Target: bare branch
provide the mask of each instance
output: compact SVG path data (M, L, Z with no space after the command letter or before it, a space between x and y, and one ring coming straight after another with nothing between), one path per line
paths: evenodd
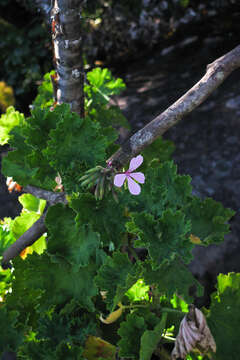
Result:
M29 193L33 195L38 198L46 200L49 204L49 205L53 205L60 202L67 204L67 201L64 192L54 192L39 188L35 187L36 186L26 185L28 186L24 187L22 191L26 193Z
M15 257L19 254L27 247L31 245L38 239L46 232L46 228L44 222L46 214L46 210L43 215L21 236L3 253L3 257L1 266L4 269L11 267L9 261Z
M30 246L42 236L47 230L44 222L46 215L47 209L49 205L53 205L60 202L66 204L68 204L64 193L57 193L46 190L29 185L23 188L23 192L29 193L37 197L42 199L47 200L47 206L42 216L21 236L3 253L3 257L1 266L4 269L11 267L10 262L13 258L20 254L26 247Z
M131 158L140 152L179 121L186 115L192 111L209 97L216 88L220 86L225 79L231 74L231 72L240 67L240 45L216 60L212 63L208 65L206 73L198 83L194 85L191 89L166 110L154 119L143 128L136 132L131 138L127 140L117 152L113 154L111 158L107 162L112 162L112 166L118 169L122 168Z

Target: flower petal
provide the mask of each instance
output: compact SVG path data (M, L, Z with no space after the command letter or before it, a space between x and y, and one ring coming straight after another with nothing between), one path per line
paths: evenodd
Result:
M123 184L126 178L126 174L117 174L116 176L115 174L114 181L114 185L118 187L121 187Z
M139 195L141 191L141 189L140 185L135 182L130 176L127 176L128 186L128 188L131 194L134 195Z
M138 168L142 163L143 161L143 157L142 155L138 155L137 157L131 159L130 164L128 171L129 172L131 172Z
M145 182L145 175L141 172L137 172L135 173L130 173L130 177L134 179L138 182L142 184Z

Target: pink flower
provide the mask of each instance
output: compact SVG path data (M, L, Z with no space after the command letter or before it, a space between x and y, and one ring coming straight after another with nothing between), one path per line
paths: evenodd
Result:
M114 185L118 187L121 187L124 183L127 178L128 186L128 188L131 194L135 195L139 195L141 191L141 187L140 187L139 183L143 184L145 181L145 177L143 173L139 172L132 172L135 170L142 164L143 160L143 156L139 155L138 156L134 158L130 161L130 165L128 170L123 173L115 175L114 180Z

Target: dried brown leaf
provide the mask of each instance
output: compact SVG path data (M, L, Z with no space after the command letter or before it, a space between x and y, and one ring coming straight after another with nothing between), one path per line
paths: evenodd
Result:
M209 329L205 318L202 312L193 305L189 305L189 312L185 316L181 322L178 335L175 342L175 346L172 352L171 357L172 360L175 360L179 358L185 359L187 354L192 351L197 350L203 355L209 352L209 351L216 352L216 344L214 339Z

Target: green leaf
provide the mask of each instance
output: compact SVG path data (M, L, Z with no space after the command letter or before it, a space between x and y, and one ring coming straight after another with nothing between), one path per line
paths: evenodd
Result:
M16 311L7 312L6 307L2 306L0 308L0 321L2 332L1 330L0 343L0 355L1 355L3 351L9 351L7 350L16 351L18 347L21 343L23 340L23 335L20 330L16 328L17 322L18 312Z
M141 340L140 355L139 360L150 360L152 355L158 344L161 338L164 328L165 328L167 315L166 313L163 313L162 317L160 321L154 328L154 330L146 330L143 334L141 338Z
M17 132L17 129L13 131L14 137L14 141L11 140L11 146L14 148L19 149L14 151L8 152L8 155L2 159L2 173L6 176L13 177L14 181L18 183L23 186L25 186L29 184L33 184L32 179L36 173L37 169L31 168L27 162L26 163L25 157L30 153L31 149L28 145L26 145L24 136Z
M29 211L30 212L34 212L38 214L42 214L44 210L46 203L46 201L41 199L37 198L31 194L22 194L22 195L18 197L19 202L21 203L24 209Z
M12 137L10 143L12 147L16 150L7 154L9 155L3 160L3 171L6 176L10 176L21 185L24 186L29 184L42 187L43 188L52 189L55 184L55 177L57 172L49 166L47 159L42 155L42 150L46 143L51 126L55 128L58 117L58 113L54 114L47 110L35 109L32 116L15 128L12 132Z
M208 245L214 243L219 243L224 240L224 235L229 232L229 224L226 224L234 214L233 210L227 208L225 209L222 204L210 198L204 200L194 197L187 207L184 211L187 217L187 218L191 220L192 228L192 235L199 237L204 245Z
M149 296L148 294L149 290L149 286L145 284L145 282L141 279L139 279L126 293L127 296L131 302L141 301L144 300L149 301Z
M51 190L56 186L55 179L58 171L53 168L50 164L44 153L44 149L47 147L47 143L50 138L50 131L55 129L58 123L68 115L70 111L69 106L65 104L57 106L52 112L48 109L41 109L37 107L32 110L32 116L28 120L24 135L26 139L25 141L31 148L31 150L25 158L27 162L31 168L36 168L37 172L32 181L34 181L34 185Z
M100 108L99 104L92 104L96 106L96 108L92 108L90 111L90 115L94 120L99 122L100 123L102 127L114 126L119 127L123 127L129 129L130 129L130 126L126 118L122 113L120 108L117 106L101 106Z
M80 267L84 267L88 265L91 257L95 263L100 249L100 237L98 233L93 232L90 226L86 225L77 226L75 219L75 214L73 210L62 204L58 204L51 207L48 211L45 222L48 229L48 234L49 238L48 245L48 251L50 254L63 257L78 270Z
M34 244L30 246L30 250L29 252L35 251L37 254L41 255L43 253L47 246L46 245L46 236L44 235L40 237Z
M52 72L47 73L44 75L44 79L40 86L38 88L38 94L35 100L34 101L34 106L37 106L42 108L51 106L53 103L53 88L51 79L51 75L53 75L55 74L55 70L50 71Z
M189 1L191 0L180 0L181 7L182 5L185 9L189 4Z
M0 257L1 257L3 253L15 240L15 238L13 234L9 230L8 226L3 222L4 223L0 223Z
M80 303L82 307L90 311L94 311L94 306L92 300L93 296L97 295L97 289L94 284L93 279L96 273L96 264L91 264L74 271L73 270L72 266L63 259L58 258L55 256L50 256L45 252L41 255L33 254L28 256L24 261L18 258L14 262L14 266L16 266L19 272L21 269L21 276L16 276L15 283L15 288L25 289L25 294L33 290L42 292L41 299L39 303L42 310L45 310L54 303L57 306L65 304L73 298ZM12 296L16 299L18 291L15 292L13 287Z
M9 229L9 227L11 223L11 219L9 218L5 218L4 221L0 221L0 260L2 257L3 253L11 244L15 242L15 238ZM0 302L3 301L7 292L11 288L12 278L12 273L10 269L4 271L0 265Z
M107 303L107 307L111 313L116 306L122 299L127 290L134 284L140 275L139 268L137 263L133 265L128 258L128 257L125 253L115 252L112 257L107 257L106 262L99 268L98 274L95 278L95 282L101 291L107 291L106 298Z
M11 230L16 239L18 238L30 228L40 217L41 216L33 212L30 213L22 212L20 216L16 217L12 223L11 228Z
M83 347L73 344L69 344L65 341L60 342L57 346L53 347L53 344L49 341L44 340L40 341L33 341L25 343L24 346L21 346L21 354L24 358L34 360L55 360L59 359L72 360L84 360L83 354Z
M93 320L86 311L84 312L79 309L77 318L72 317L75 314L70 314L67 316L62 314L54 313L49 316L48 314L41 316L38 321L38 328L37 339L47 341L49 342L49 347L54 351L59 344L63 342L70 345L84 345L88 335L96 335L95 323L94 325Z
M18 324L22 327L27 325L31 326L35 326L38 318L39 317L38 310L41 299L41 295L46 291L40 289L36 286L32 288L28 286L27 280L24 274L25 268L25 264L27 264L27 260L30 255L28 255L27 259L23 261L20 257L15 258L13 262L14 263L14 267L11 291L6 294L5 301L8 311L17 310L19 314L18 319Z
M92 121L88 116L82 119L75 113L70 112L70 108L68 113L64 114L56 129L50 132L50 139L47 147L43 152L44 156L46 156L50 164L55 170L55 171L60 173L66 191L76 191L79 186L76 182L76 178L71 175L74 174L79 178L81 177L81 173L87 169L92 168L102 163L106 160L106 149L110 144L112 140L100 134L100 126Z
M220 274L218 277L217 293L212 294L211 299L210 313L207 321L217 346L217 351L213 358L219 360L227 359L238 360L240 351L239 332L240 314L239 310L240 306L240 273L229 273L228 275Z
M61 359L70 360L74 359L79 360L85 360L82 354L83 354L83 348L82 346L74 345L70 346L70 345L64 342L60 344L59 344L56 349L56 355L55 359ZM45 358L42 359L45 360Z
M4 301L6 295L12 287L12 274L10 269L4 270L0 267L0 300L3 301Z
M125 89L125 85L122 79L118 78L116 79L112 76L111 72L107 68L102 69L98 67L87 73L87 78L91 86L85 85L85 91L88 95L93 101L95 103L105 104L109 102L110 98L109 97L113 95L117 95Z
M55 187L56 185L55 178L57 174L57 173L49 164L46 158L44 158L41 152L37 151L33 151L28 155L25 157L26 161L29 165L31 168L36 169L36 171L30 181L30 185L31 185L52 191Z
M134 213L132 216L132 222L127 225L127 230L139 236L139 240L135 241L135 246L146 247L153 262L153 269L157 269L163 263L172 259L173 254L177 254L187 263L191 260L192 256L191 252L193 245L190 243L189 238L191 227L190 221L186 219L184 214L180 210L173 212L170 208L163 213L162 218L155 219L151 214L141 213Z
M113 127L109 126L101 129L101 132L103 136L107 139L107 143L109 144L106 148L106 158L109 158L112 154L118 150L120 146L117 143L116 145L116 141L118 138L118 134L116 130Z
M13 106L11 106L7 108L6 114L2 114L0 118L0 145L2 145L7 144L10 138L10 133L13 128L23 123L24 121L24 115L15 110Z
M145 172L150 165L150 164L153 159L157 159L161 162L170 161L173 153L175 149L175 146L173 142L169 140L164 139L161 137L159 137L151 144L147 146L144 150L142 154L144 158L143 169Z
M172 305L174 309L178 309L184 313L187 313L189 308L189 303L186 302L183 297L179 297L179 293L175 293L171 299L170 302ZM177 324L175 322L175 329Z
M37 107L31 111L31 117L28 118L26 128L24 132L26 139L26 143L30 145L34 150L41 152L47 145L49 139L49 135L51 130L56 129L58 123L67 117L70 113L70 106L66 104L62 104L55 107L53 111L46 109L41 109Z
M121 323L118 333L122 339L117 343L120 349L119 354L121 357L128 358L139 359L139 353L141 345L141 338L148 326L145 323L144 318L139 316L134 313L128 315L126 321Z
M17 239L27 231L40 217L44 210L45 204L46 206L46 201L37 198L30 194L24 194L19 197L19 202L23 205L23 209L20 215L11 221L10 227L11 233L15 240ZM41 236L34 244L29 247L29 252L36 251L39 255L44 251L46 247L46 243L45 236Z
M145 262L143 266L144 270L143 275L145 282L149 285L154 285L158 287L160 293L165 294L168 298L172 298L175 292L176 293L184 298L187 303L192 303L193 299L189 291L191 286L195 285L196 291L196 296L203 296L203 288L193 276L192 274L185 264L183 264L179 257L175 256L169 263L165 263L160 266L158 270L153 270L150 263Z
M142 187L141 195L138 200L142 210L147 211L159 217L165 209L169 207L173 210L176 210L186 205L191 197L192 189L190 184L191 178L188 176L177 174L177 167L171 162L166 162L162 163L156 159L150 163L145 175L146 179L145 183Z
M125 231L125 223L127 219L124 213L125 212L125 208L123 204L118 204L116 207L116 203L110 193L109 196L105 196L102 201L97 201L93 195L89 193L83 193L85 194L80 194L71 200L70 205L74 210L77 214L76 220L78 224L82 225L85 224L91 224L93 230L101 234L101 240L104 246L109 246L110 242L114 243L116 250L120 247L122 243L121 241L122 235Z

